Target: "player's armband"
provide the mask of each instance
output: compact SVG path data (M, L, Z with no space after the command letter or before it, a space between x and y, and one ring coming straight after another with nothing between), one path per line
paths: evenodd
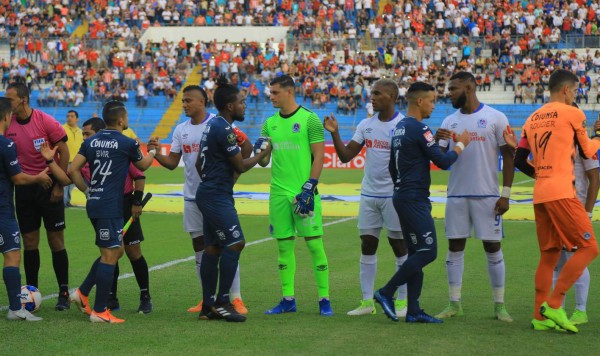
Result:
M237 140L237 144L238 146L242 146L244 142L245 142L248 140L248 136L240 129L237 127L233 127L233 130L236 135Z

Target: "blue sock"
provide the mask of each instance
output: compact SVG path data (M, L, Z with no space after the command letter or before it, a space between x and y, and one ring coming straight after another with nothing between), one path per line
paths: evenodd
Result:
M411 315L417 315L421 310L419 303L419 299L421 294L424 276L423 270L418 270L410 277L407 283L407 313Z
M94 307L94 311L99 312L104 312L107 306L108 298L111 289L114 276L114 270L115 266L99 262L97 266L96 277L96 295Z
M203 309L208 309L214 305L214 298L216 291L217 287L218 275L219 256L209 254L205 252L203 256L200 269L202 281L203 295Z
M225 304L230 302L229 297L229 291L233 282L237 270L240 254L241 253L228 248L224 248L222 252L220 257L219 268L220 275L219 276L219 291L217 299L217 304Z
M413 286L413 295L420 295L423 281L423 274L422 269L427 265L435 260L437 254L436 250L423 250L415 253L409 254L409 256L402 266L393 276L390 280L381 290L384 295L391 297L393 296L398 287L409 282L414 282L412 278L416 278L414 281L417 285ZM410 304L411 296L410 287L407 285L407 299ZM420 286L418 292L414 289L418 284ZM418 274L421 275L419 284L419 279Z
M96 283L97 266L101 258L97 258L92 265L90 270L88 274L82 283L79 288L81 293L86 296L90 295L91 290Z
M9 300L10 310L16 311L21 309L20 293L21 287L21 278L20 271L18 267L3 267L3 277L5 284Z

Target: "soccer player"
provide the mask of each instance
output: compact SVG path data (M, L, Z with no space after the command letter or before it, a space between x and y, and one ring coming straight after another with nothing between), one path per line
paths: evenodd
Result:
M184 205L183 224L184 230L190 234L195 255L195 267L201 286L202 280L200 269L201 263L204 252L203 218L195 199L200 179L195 167L199 151L201 138L209 120L216 115L206 112L207 95L202 87L195 85L189 85L184 88L182 102L184 112L190 119L179 124L174 130L170 152L167 156L160 153L160 143L156 137L149 142L149 147L156 147L158 152L155 158L162 166L172 170L178 167L179 163L183 158L184 168ZM242 300L240 286L239 269L236 273L230 294L234 306L239 313L247 315L247 309ZM241 148L243 158L249 157L252 150L252 145L245 134L235 126L238 144ZM197 306L189 308L188 312L199 313L202 309L202 299Z
M247 318L242 314L237 312L231 303L229 294L238 266L239 257L245 245L244 238L233 199L234 172L240 174L249 170L261 159L271 152L267 142L264 150L252 157L244 159L237 143L237 137L232 126L233 121L243 121L246 107L245 96L236 86L227 83L226 78L220 78L214 94L214 103L219 112L217 116L209 120L200 142L200 152L196 165L200 181L196 195L196 202L202 214L203 220L205 251L200 268L202 277L203 305L198 319L204 320L221 319L233 322L243 322Z
M397 124L404 116L395 110L395 103L398 97L398 85L391 79L381 79L374 83L371 92L371 102L374 110L377 114L360 122L351 141L346 146L342 141L339 133L337 120L333 115L325 117L324 124L325 129L330 132L338 156L343 163L350 162L366 145L366 161L362 183L358 220L358 225L361 241L360 274L360 282L363 297L358 308L348 311L347 315L367 315L376 313L373 297L375 277L377 270L377 251L381 229L385 226L389 242L396 257L396 269L400 268L406 259L406 247L403 239L399 220L392 201L393 185L388 168L390 149L390 141L394 130ZM402 285L399 289L395 303L395 309L399 317L404 317L406 313L406 286Z
M430 160L440 168L447 169L454 163L470 141L470 133L466 130L456 136L457 142L452 151L444 153L438 145L432 132L422 121L430 116L435 107L435 88L427 83L417 82L409 87L406 96L408 104L406 117L398 123L393 133L389 163L389 171L394 185L393 204L398 215L408 252L408 258L384 287L375 292L374 298L382 307L386 315L393 321L399 321L392 298L399 285L407 284L407 311L405 321L409 323L442 323L442 321L427 314L420 308L419 301L424 277L423 268L437 258L437 236L431 212L431 204L429 200L431 179L430 174Z
M147 156L143 157L138 142L124 136L121 132L128 127L128 113L123 103L112 101L104 105L102 116L107 128L86 140L73 160L71 177L76 186L88 196L86 210L96 232L96 244L100 249L101 256L93 263L88 275L80 286L71 295L71 300L85 313L90 314L90 322L109 323L121 323L125 320L113 316L107 308L107 303L113 280L115 266L123 252L122 230L123 226L123 189L130 163L133 162L136 167L145 171L152 163L155 151L150 150ZM91 173L89 188L82 176L81 170L89 160ZM90 310L88 296L94 284L96 285L96 297L93 310ZM142 209L136 209L132 213L137 220Z
M33 315L22 307L20 297L21 289L20 258L20 233L14 211L13 198L14 185L24 185L37 184L48 190L53 184L52 180L46 173L48 169L43 170L34 176L22 172L20 167L14 142L8 139L4 135L12 120L12 108L10 99L2 97L0 101L0 251L3 255L4 259L2 274L9 301L9 309L7 315L7 320L39 321L43 319Z
M533 113L525 122L515 157L515 166L526 174L535 178L533 197L534 209L539 247L541 254L535 277L535 293L534 316L532 327L536 330L553 330L559 328L575 333L579 330L568 318L561 304L567 291L581 275L585 269L598 255L598 248L592 224L582 203L578 200L574 182L573 155L579 154L588 159L593 157L600 147L600 137L596 135L591 141L587 136L584 113L571 105L574 101L578 86L578 77L569 71L558 69L551 74L549 82L550 97L549 102ZM559 261L563 247L570 251L576 250L560 271L555 287L552 289L552 278L554 269ZM533 156L533 166L526 161L531 152Z
M266 314L278 314L296 311L294 284L296 265L294 248L296 235L304 238L311 256L318 289L320 315L333 316L329 298L329 270L322 237L323 231L321 211L321 202L317 188L324 161L324 129L320 120L316 114L297 104L295 100L294 81L289 75L281 75L270 82L270 98L274 107L280 109L277 113L267 119L263 125L261 135L272 139L272 155L271 182L269 204L270 233L277 241L279 274L282 284L283 298L277 306L266 311ZM258 163L265 167L271 159L270 155Z
M39 244L40 240L40 228L42 219L47 233L48 243L52 252L53 267L59 287L59 295L55 309L59 311L69 309L68 288L68 257L64 242L65 216L65 210L63 198L64 192L61 184L55 184L48 190L39 185L17 186L15 192L16 213L20 230L23 235L24 249L24 265L27 284L37 287L40 264ZM56 158L59 165L65 172L69 161L69 152L66 143L67 138L64 128L51 116L39 110L31 108L28 87L22 83L13 83L8 86L5 94L12 102L13 119L5 133L7 137L15 142L17 153L23 172L33 175L37 174L47 168L45 160L39 152L42 143L47 142L57 147L58 154Z
M69 167L72 160L75 156L79 149L83 141L82 129L78 127L78 112L74 110L69 110L67 113L66 123L62 126L65 130L67 137L67 145L69 152ZM71 193L74 187L73 183L68 185L64 186L64 203L65 207L71 207Z
M509 124L504 114L480 102L476 95L476 84L474 76L467 72L458 72L450 78L448 89L451 102L454 108L459 109L444 120L438 133L439 145L444 149L452 149L455 144L450 138L450 132L461 132L466 128L471 134L472 143L454 165L450 173L448 188L448 196L445 212L445 229L449 244L446 262L450 301L447 307L435 317L444 318L463 315L461 295L464 267L464 249L473 229L475 238L482 240L487 259L487 268L493 293L495 318L507 322L513 321L504 304L505 280L505 265L500 243L503 237L502 216L509 208L510 191L514 175L513 150L504 142L503 131ZM498 188L498 148L502 154L503 162L502 173L504 186L501 195Z

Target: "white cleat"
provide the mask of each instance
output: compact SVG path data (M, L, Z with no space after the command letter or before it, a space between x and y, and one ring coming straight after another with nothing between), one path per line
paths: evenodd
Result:
M17 311L9 310L7 314L7 319L10 320L15 320L34 321L39 321L43 320L43 318L35 316L25 309L23 308Z
M359 307L355 309L348 312L347 311L347 315L351 316L370 315L375 315L376 311L373 299L369 299L371 300L361 300Z

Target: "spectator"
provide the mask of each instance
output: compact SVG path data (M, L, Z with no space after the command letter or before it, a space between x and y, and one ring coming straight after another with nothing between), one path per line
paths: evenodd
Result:
M523 101L523 86L521 85L517 85L514 90L514 98L513 102L516 104L517 99L519 99L519 101L522 105Z

